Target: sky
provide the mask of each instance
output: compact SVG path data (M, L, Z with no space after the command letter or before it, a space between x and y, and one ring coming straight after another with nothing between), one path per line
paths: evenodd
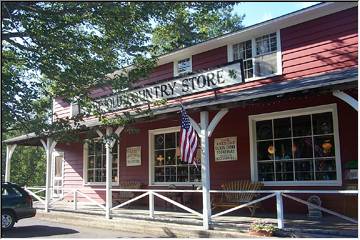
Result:
M243 2L237 5L236 5L234 9L234 13L236 13L240 15L244 14L246 15L244 19L243 24L245 27L277 17L283 15L284 15L316 4L320 2Z

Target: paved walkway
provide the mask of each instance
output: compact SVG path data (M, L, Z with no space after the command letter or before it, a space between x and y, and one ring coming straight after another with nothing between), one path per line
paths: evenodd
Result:
M326 215L320 219L310 219L303 215L295 215L285 214L285 229L279 234L282 236L294 237L295 236L301 237L309 235L323 235L327 237L358 237L358 225L354 224L333 216ZM201 217L185 212L180 209L169 211L162 211L155 209L155 219L150 219L148 209L137 209L131 208L129 209L119 209L113 210L113 220L117 221L126 219L131 220L137 220L147 222L153 224L154 221L163 223L164 224L185 225L190 228L194 227L197 230L201 229L202 223ZM212 219L214 230L231 233L247 234L249 226L252 222L261 219L276 225L277 223L276 215L266 215L256 214L256 217L240 216L222 216ZM104 210L95 205L83 204L78 204L78 208L77 212L87 214L77 214L77 215L97 216L98 221L106 220L104 216ZM52 212L60 213L73 212L73 204L64 202L58 202L53 207Z

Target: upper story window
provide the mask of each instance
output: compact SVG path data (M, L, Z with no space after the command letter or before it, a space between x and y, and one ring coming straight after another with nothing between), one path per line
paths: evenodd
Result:
M329 183L337 184L341 180L339 152L339 144L337 138L336 109L334 106L327 106L312 111L302 110L304 109L288 111L284 114L278 113L262 114L259 116L251 116L253 128L253 169L256 169L254 177L259 181L273 185L286 184L294 185L299 184L303 185Z
M191 57L183 59L174 62L174 70L175 76L176 76L192 72L192 62Z
M249 40L232 45L232 60L236 60L243 59L244 67L244 72L245 78L250 80L273 75L276 74L280 74L281 70L281 57L280 48L279 33L273 32L275 33L268 34Z
M179 129L177 126L176 128L160 129L149 131L150 151L150 158L152 161L150 170L151 182L153 184L172 184L187 185L201 182L200 150L199 149L196 155L198 165L184 163L180 160L179 135Z

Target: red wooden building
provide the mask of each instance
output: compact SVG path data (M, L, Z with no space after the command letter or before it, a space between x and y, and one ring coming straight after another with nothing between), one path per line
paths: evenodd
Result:
M117 131L120 137L108 154L112 155L112 165L107 164L105 145L97 142L87 143L53 143L54 153L51 148L52 140L42 140L53 163L48 166L47 190L57 186L65 188L82 188L86 194L100 203L105 203L112 191L96 191L100 188L120 188L119 183L130 181L141 183L141 189L167 189L172 184L178 189L190 189L201 186L204 193L192 198L189 206L196 209L203 207L203 213L209 214L209 189L220 189L221 185L229 181L244 180L264 183L264 190L334 190L357 189L356 169L349 170L346 166L357 161L358 151L357 79L358 75L358 12L357 3L323 3L230 33L193 46L177 50L159 57L158 65L147 79L134 84L134 91L149 99L167 98L166 106L156 107L154 119L140 119L132 127L138 129L137 133L128 133L125 127L108 128L107 133ZM202 163L197 167L179 162L178 140L180 125L180 100L191 117L193 126L198 130L201 141L197 158ZM335 210L342 214L355 217L357 210L357 199L336 195L320 196L324 207ZM92 95L110 116L127 110L121 108L120 95L113 94L110 87L92 90ZM15 144L40 144L40 138L30 134L7 140L8 148L8 158L7 179L9 180L10 158ZM76 105L66 104L60 97L53 100L54 120L76 114ZM286 202L284 204L285 211L305 212L308 208L295 202ZM86 123L92 131L106 135L96 118L89 118ZM271 211L275 208L269 199L264 202L265 209L259 211ZM106 181L106 175L111 176L112 183ZM306 200L310 193L304 193L302 198Z

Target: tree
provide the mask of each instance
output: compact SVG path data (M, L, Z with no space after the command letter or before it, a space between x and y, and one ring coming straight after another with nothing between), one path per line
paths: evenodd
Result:
M49 109L44 110L45 105L44 100L36 103L42 107L32 107L35 100L45 97L48 102L47 107L51 106L51 98L61 95L65 100L70 101L77 97L83 106L93 110L92 101L88 94L88 90L93 87L110 83L115 90L129 87L132 81L145 76L153 67L156 60L156 54L176 48L190 45L229 31L238 29L241 25L241 17L230 15L234 3L224 3L218 2L206 3L188 2L105 2L101 3L91 2L2 2L2 30L3 74L5 71L2 93L4 97L3 108L3 132L8 129L16 123L21 127L27 125L26 131L35 130L50 130L49 125ZM105 75L129 65L135 66L130 73L119 74L116 79L110 81ZM65 123L60 123L57 129L63 128ZM154 36L152 45L150 37L152 33ZM37 117L41 109L41 118ZM37 126L30 130L29 126ZM33 120L33 124L26 124Z
M237 30L241 27L242 17L230 15L234 2L67 2L2 2L1 18L2 24L2 133L7 132L6 137L32 132L39 135L45 132L55 134L63 140L74 130L74 126L81 128L80 122L83 116L52 122L51 106L53 97L62 96L66 102L78 99L80 105L90 113L95 114L106 124L114 123L103 117L88 94L89 90L97 86L110 85L115 91L130 87L132 82L144 77L153 69L158 55L174 49L191 45L230 31ZM20 148L20 152L13 155L14 166L19 169L34 160L33 166L40 166L43 161L36 153L26 148ZM19 174L26 176L27 173L15 171L14 179L23 183L28 183L27 179L20 179ZM119 69L124 71L110 79L107 75ZM123 123L132 120L125 117ZM131 65L133 68L124 68Z
M227 33L239 30L243 27L242 23L244 16L232 15L233 5L227 5L220 9L215 9L211 6L202 8L196 11L189 9L189 5L183 4L173 10L173 14L169 18L164 21L161 21L154 29L152 37L152 42L156 47L156 55L164 54L173 50L190 46Z

